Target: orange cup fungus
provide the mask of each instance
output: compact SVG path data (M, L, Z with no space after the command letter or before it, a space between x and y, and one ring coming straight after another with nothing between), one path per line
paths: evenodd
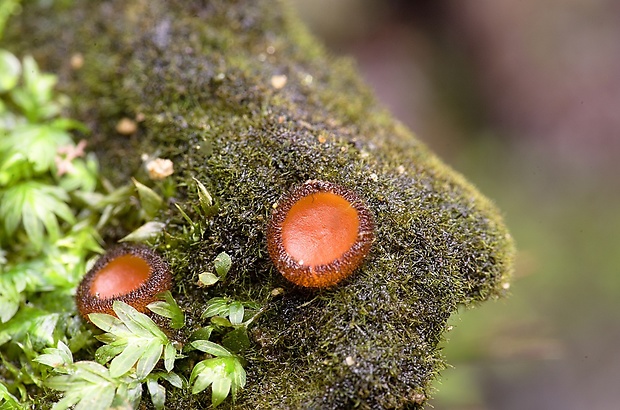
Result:
M139 311L145 312L148 304L156 300L158 294L167 290L171 287L172 277L167 263L154 250L142 245L121 245L109 251L103 256L98 259L94 265L84 277L77 290L76 297L76 304L82 316L87 319L89 314L97 312L114 315L112 307L114 301L122 301L130 305Z
M333 285L351 274L362 262L369 251L374 238L374 221L371 213L359 197L351 191L332 183L318 180L310 180L294 189L280 200L275 209L267 229L268 249L271 259L284 277L298 285L306 287L325 287Z

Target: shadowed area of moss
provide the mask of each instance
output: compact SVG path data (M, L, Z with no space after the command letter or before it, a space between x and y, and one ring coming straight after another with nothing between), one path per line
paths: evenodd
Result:
M142 153L172 159L179 188L177 202L193 219L201 216L190 211L197 200L191 177L202 181L219 202L219 212L208 222L201 238L187 234L185 221L173 205L160 218L168 224L158 246L171 262L176 282L175 296L188 312L189 330L197 329L207 299L225 294L239 300L268 302L267 311L252 328L253 344L243 355L247 360L248 383L235 402L235 408L420 408L425 403L431 381L444 366L438 347L448 318L458 307L500 295L511 269L513 244L494 206L455 172L443 164L405 129L380 108L347 59L332 59L308 34L283 3L276 1L112 1L101 3L83 0L47 8L26 2L11 26L22 38L8 36L9 44L30 51L45 69L60 73L63 91L75 101L75 117L94 130L90 142L101 158L103 172L116 182L123 182L140 170ZM365 264L350 278L332 288L318 291L298 288L283 279L268 259L264 231L274 203L291 187L309 179L323 179L354 189L374 213L378 235ZM232 256L233 267L226 281L208 289L197 287L197 278L222 250ZM170 389L167 400L168 408L207 408L210 401L206 393L195 395ZM138 133L130 137L118 135L114 127L121 117L143 116ZM80 52L85 62L79 70L71 69L70 56ZM284 294L270 299L272 289L284 287Z

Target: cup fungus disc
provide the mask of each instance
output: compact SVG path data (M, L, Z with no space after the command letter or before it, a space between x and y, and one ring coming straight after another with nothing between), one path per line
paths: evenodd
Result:
M149 277L151 273L151 269L148 263L143 259L133 255L129 254L117 257L111 261L96 273L89 290L89 294L105 299L121 294L126 294L140 287Z
M278 205L275 209L267 231L269 253L279 271L289 280L301 286L310 287L323 287L333 285L352 273L361 263L368 252L374 237L374 225L372 214L356 194L340 186L325 181L311 180L294 189L279 201Z
M290 208L282 225L282 242L284 250L296 261L301 265L305 264L314 266L327 264L340 257L353 246L357 239L359 224L357 212L346 199L339 195L329 192L319 192L300 199Z

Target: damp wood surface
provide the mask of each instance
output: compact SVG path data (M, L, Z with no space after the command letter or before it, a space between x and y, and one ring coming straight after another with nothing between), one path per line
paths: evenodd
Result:
M512 268L513 244L496 208L460 175L437 159L414 135L383 110L356 72L352 61L330 55L315 41L285 3L277 1L93 1L79 0L50 2L24 1L22 13L13 19L3 45L19 55L25 50L34 56L44 70L59 73L61 90L73 101L71 115L90 127L89 146L99 156L103 174L117 185L142 172L142 153L172 160L174 181L179 185L174 201L197 219L191 208L198 200L192 178L202 181L219 205L219 212L205 223L206 229L199 238L185 233L186 223L173 204L157 218L167 224L157 248L169 260L174 278L173 294L187 312L189 331L202 326L200 315L210 297L226 295L240 300L265 301L274 288L283 287L284 293L270 300L267 311L252 328L252 346L245 353L248 383L233 405L229 399L220 408L343 409L421 409L432 392L431 383L446 364L439 349L449 316L460 306L474 304L502 294ZM365 262L353 275L332 288L315 290L296 287L279 275L267 253L265 231L275 202L290 189L309 179L327 180L355 191L371 210L376 222L376 239ZM232 268L226 280L207 290L196 285L198 276L223 250L232 257ZM200 409L209 407L210 395L168 389L166 408ZM120 133L116 127L123 118L138 119L133 134ZM78 69L70 63L74 54L84 59ZM102 232L109 239L118 233Z

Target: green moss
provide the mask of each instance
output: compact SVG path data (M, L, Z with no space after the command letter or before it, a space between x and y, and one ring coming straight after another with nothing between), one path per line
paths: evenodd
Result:
M185 221L173 205L160 217L168 226L158 245L172 263L176 281L175 297L188 314L189 331L199 328L205 302L216 295L262 303L276 286L286 291L269 302L267 312L252 326L252 345L246 353L248 381L234 408L373 408L419 408L429 394L429 383L445 365L438 347L449 316L461 305L479 302L500 295L511 271L513 244L495 207L460 176L437 159L424 145L379 107L349 61L330 57L307 33L287 7L276 1L167 1L94 3L82 0L63 10L45 10L28 2L6 39L15 48L27 48L47 70L61 73L63 90L76 102L74 116L90 126L103 170L115 182L125 182L140 170L142 152L174 160L179 205L195 219L201 216L191 210L198 200L191 178L202 181L219 203L219 214L204 222L202 235L190 234ZM350 187L363 197L377 218L377 238L367 262L353 277L331 289L315 291L293 287L276 272L266 252L265 227L273 205L290 187L308 179L324 179ZM196 285L200 273L223 251L231 255L233 264L226 281L206 290ZM169 389L167 405L171 408L207 408L210 397ZM114 128L121 116L145 116L136 135L118 136ZM79 51L85 58L81 70L71 70L68 56ZM272 75L287 75L286 86L276 90L270 83Z

